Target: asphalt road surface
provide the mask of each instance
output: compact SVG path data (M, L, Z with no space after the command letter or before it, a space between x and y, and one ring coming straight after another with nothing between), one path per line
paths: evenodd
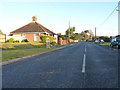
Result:
M3 79L2 84L3 82L3 88L118 88L118 58L119 50L108 47L99 46L99 45L93 43L87 42L81 42L74 45L69 46L65 48L51 52L44 54L43 54L29 58L3 66L2 68L3 70Z

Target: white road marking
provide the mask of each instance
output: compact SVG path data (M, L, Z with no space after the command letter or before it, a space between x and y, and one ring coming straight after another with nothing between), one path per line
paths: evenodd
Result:
M86 46L85 48L85 53L86 51Z
M84 74L85 72L85 65L86 59L86 55L84 54L83 60L82 71Z

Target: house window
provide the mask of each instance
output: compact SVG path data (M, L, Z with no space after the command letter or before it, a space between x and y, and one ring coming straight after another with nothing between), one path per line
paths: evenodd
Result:
M24 32L21 36L25 38L26 36L26 34Z
M39 34L34 34L34 41L38 41Z

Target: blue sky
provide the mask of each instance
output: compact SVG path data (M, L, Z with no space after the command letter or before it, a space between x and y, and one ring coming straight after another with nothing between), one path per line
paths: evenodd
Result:
M43 25L49 29L52 30L57 33L63 33L67 30L69 19L71 27L74 26L76 27L76 32L80 33L82 31L87 29L91 29L94 33L94 28L100 25L113 10L116 6L117 6L118 2L2 2L0 5L0 12L1 10L2 14L0 14L0 29L5 33L10 34L8 33L18 28L31 22L32 21L31 17L33 16L37 16L38 20L38 24L39 23ZM118 14L116 10L112 15L106 22L103 26L97 28L97 35L106 35L110 36L113 35L117 35L118 31Z

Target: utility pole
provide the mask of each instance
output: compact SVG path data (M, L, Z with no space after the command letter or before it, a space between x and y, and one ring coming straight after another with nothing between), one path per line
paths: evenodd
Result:
M118 3L118 9L115 10L118 11L118 35L120 35L120 0Z
M68 41L70 44L70 22L69 20L69 24L68 35Z
M120 0L118 3L118 35L120 35Z
M95 41L96 39L96 26L95 28Z

